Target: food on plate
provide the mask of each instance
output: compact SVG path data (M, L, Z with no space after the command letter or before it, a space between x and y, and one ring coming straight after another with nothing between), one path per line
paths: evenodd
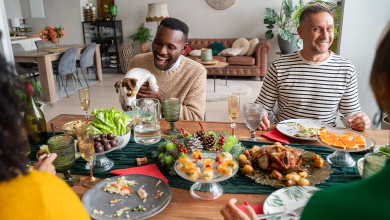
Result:
M309 180L302 178L300 179L297 181L296 181L299 186L308 186L310 184Z
M40 146L40 148L38 152L39 156L39 158L43 158L49 154L50 154L50 152L48 146L49 145L44 145Z
M299 175L301 178L307 178L308 174L307 172L300 172Z
M99 134L101 135L94 135L94 148L96 153L99 153L110 150L115 147L117 146L117 141L115 141L116 136L113 136L111 132L110 134L112 135Z
M291 180L286 180L286 183L285 184L287 187L292 186L296 186L297 184L294 180L290 179Z
M271 177L274 179L281 180L282 178L282 174L276 170L273 170L271 174Z
M313 161L318 158L319 158L321 157L317 154L313 154L311 157L311 158Z
M250 153L249 150L244 150L243 152L243 156L244 154L248 159L250 157Z
M293 135L297 137L308 138L312 138L316 137L317 133L320 129L315 126L314 126L311 128L305 125L301 125L300 123L288 123L287 126L292 127L294 128L292 129L298 129L300 133Z
M216 157L215 161L217 162L227 160L232 160L232 155L228 152L224 152L220 154Z
M283 172L287 172L295 168L297 164L300 172L305 170L301 168L302 160L302 152L293 149L287 146L283 146L279 143L275 143L275 144L271 146L265 147L255 152L252 156L252 164L253 164L265 170L271 170L269 171L275 170Z
M147 198L147 196L150 194L146 193L146 191L142 189L142 187L137 190L139 191L137 191L140 198L143 202L145 202Z
M241 159L245 160L249 159L243 154L240 154L237 159L239 162Z
M85 121L83 122L79 120L77 121L75 121L63 129L66 131L75 131L75 127L78 125L83 123L86 124L90 123L89 121Z
M253 173L254 170L252 166L250 165L245 165L244 168L244 173L249 174Z
M388 145L382 146L379 148L379 152L385 154L390 155L390 144L386 144Z
M133 186L137 184L135 181L130 181L126 180L124 176L121 177L116 180L117 181L107 183L105 187L104 186L103 191L114 194L118 194L122 196L129 194L132 192L130 186Z
M146 210L143 206L139 205L138 206L131 210L131 211L135 212L133 211L146 211Z
M333 132L331 132L326 129L321 129L318 133L319 138L321 142L329 146L337 148L344 150L357 150L366 147L365 139L360 135L355 136L354 134L348 132L344 132L343 135L337 135Z
M255 145L254 145L251 150L253 151L251 152L252 154L259 150L260 149L259 146Z
M214 176L214 174L213 169L208 167L208 168L205 169L203 173L203 180L208 181L212 180Z
M156 199L160 198L163 194L163 192L159 190L158 190L155 197L153 198Z
M107 110L99 109L100 110L95 109L90 112L95 116L95 120L92 124L92 130L93 134L107 134L111 133L115 136L123 136L128 133L126 127L130 124L131 118L126 115L127 114L122 113L119 111L115 110L115 106L110 109L105 109Z
M109 143L105 143L107 144L104 144L104 150L107 151L111 150L111 145Z
M224 163L229 167L232 169L237 169L238 167L237 163L235 161L231 160L226 160Z
M301 177L299 175L298 176L296 172L292 172L294 173L290 173L285 176L286 180L295 180L293 181L297 182L299 181Z
M179 170L183 172L189 173L191 170L191 169L195 168L195 164L191 161L186 161L188 162L181 163L179 166Z
M193 168L189 171L189 175L190 179L196 180L199 179L200 176L202 175L199 167L195 167Z
M202 156L201 151L200 151L196 149L196 150L193 151L192 155L196 162L198 163L202 162L202 158L203 160Z
M322 167L324 162L322 158L316 158L318 159L314 160L314 164L313 165L318 168L321 168Z
M205 159L204 162L203 167L205 171L207 168L211 168L212 170L213 166L213 161L210 159Z
M246 165L251 165L251 162L249 160L245 159L240 159L239 161L239 165L240 167L244 167Z

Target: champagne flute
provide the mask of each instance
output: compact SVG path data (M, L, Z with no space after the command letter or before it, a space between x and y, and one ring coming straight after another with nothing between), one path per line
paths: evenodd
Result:
M251 130L250 133L251 137L244 140L249 141L260 141L260 140L255 138L256 131L255 133L256 128L261 124L263 116L265 113L265 111L262 105L260 104L250 103L246 103L243 108L244 110L244 114L245 120L247 127Z
M83 186L88 187L88 188L92 187L101 181L99 178L97 178L93 177L92 169L93 165L91 161L94 155L94 149L93 140L92 127L90 124L86 124L80 123L82 124L77 125L75 129L75 131L81 156L84 159L88 162L88 165L90 173L90 177L83 182Z
M88 87L83 87L78 89L79 97L81 105L82 110L86 112L86 117L88 122L89 120L89 115L88 113L90 109L90 92Z
M228 103L229 117L232 122L231 126L232 128L232 136L235 137L235 132L234 130L236 126L235 122L237 119L239 115L240 103L240 94L236 93L230 93L228 96Z

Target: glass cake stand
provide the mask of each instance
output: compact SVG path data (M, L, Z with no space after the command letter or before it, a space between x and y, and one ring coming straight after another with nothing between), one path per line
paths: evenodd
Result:
M202 157L205 158L209 158L213 160L213 166L214 176L212 180L208 181L203 180L203 174L199 179L195 180L191 179L187 173L183 172L178 169L178 161L176 161L174 167L177 174L183 178L190 181L195 182L190 189L190 193L193 198L199 200L213 200L219 198L223 193L223 189L219 182L226 180L230 178L236 174L238 170L238 163L234 158L233 160L237 163L237 168L232 171L232 175L227 176L227 175L218 174L216 171L216 165L215 158L220 154L209 152L202 152ZM196 163L200 168L202 175L204 170L203 167L203 163L204 159L200 163ZM188 157L191 159L193 157Z
M351 167L356 165L356 161L351 157L350 153L359 152L364 151L371 148L375 145L375 141L372 139L366 136L361 133L349 130L337 130L335 131L330 131L334 134L338 136L345 136L345 132L351 133L355 136L359 136L359 135L363 137L366 143L366 147L356 150L342 150L342 149L330 146L322 142L317 135L317 141L323 145L331 149L335 150L335 152L327 156L327 161L331 164L336 166L345 167Z

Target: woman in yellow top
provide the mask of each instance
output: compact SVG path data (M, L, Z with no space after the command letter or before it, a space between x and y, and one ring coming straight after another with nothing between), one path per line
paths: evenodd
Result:
M25 164L29 161L25 154L25 139L21 134L18 121L23 121L17 107L22 101L20 97L16 95L15 90L25 91L24 86L16 77L13 73L13 67L7 64L4 58L0 56L0 142L0 220L20 220L24 219L35 220L63 220L90 219L79 198L64 181L55 176L55 168L51 163L56 158L56 154L52 154L43 161L39 160L34 171L28 172Z

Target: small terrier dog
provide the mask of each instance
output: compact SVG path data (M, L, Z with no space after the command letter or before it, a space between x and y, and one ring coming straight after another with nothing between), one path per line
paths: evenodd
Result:
M123 111L131 111L132 109L131 105L134 100L136 100L136 96L140 87L144 84L144 82L148 81L152 91L157 92L159 89L156 79L153 74L151 74L148 70L140 68L134 68L127 72L124 79L119 81L115 83L116 93L119 93L119 101L121 104Z

